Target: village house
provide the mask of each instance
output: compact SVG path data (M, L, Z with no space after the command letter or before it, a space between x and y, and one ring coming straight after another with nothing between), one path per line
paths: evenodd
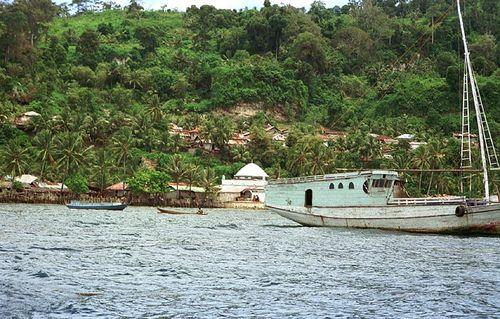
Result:
M379 142L383 144L388 145L397 144L398 142L398 140L390 137L388 136L376 134L370 133L372 134L368 134L373 137Z
M38 187L37 183L35 182L39 179L36 176L28 174L24 174L20 176L14 178L14 180L21 183L24 189L25 188L29 188Z
M321 126L319 137L325 142L326 142L334 140L341 138L345 138L347 135L347 133L342 131L338 131L332 130L322 127Z
M38 113L33 111L28 111L19 116L15 118L14 123L18 129L24 129L28 128L33 119L37 117L42 116Z
M411 141L413 140L415 136L413 134L409 134L405 133L407 134L403 134L396 137L397 140L404 140Z
M463 135L464 139L465 138L469 137L470 141L475 144L479 142L477 134L465 133ZM453 133L453 137L458 140L461 140L462 138L462 133Z
M128 195L130 191L129 185L127 183L123 182L119 182L112 185L106 188L104 192L107 195L122 197Z
M220 188L219 198L221 202L248 201L264 202L265 198L265 187L267 184L268 174L259 166L253 163L249 163L242 168L235 174L233 179L227 179L223 176Z
M415 150L424 145L427 145L427 142L423 142L411 141L413 142L409 142L409 143L411 150Z

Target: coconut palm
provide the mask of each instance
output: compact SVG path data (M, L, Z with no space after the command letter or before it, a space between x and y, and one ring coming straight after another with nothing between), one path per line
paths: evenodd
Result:
M77 133L69 132L58 135L55 141L56 149L55 153L57 158L57 164L62 176L62 184L64 184L65 179L71 174L75 173L83 169L87 165L89 152L94 147L92 146L85 147L81 135ZM61 185L61 192L63 188Z
M328 153L326 148L322 141L316 138L310 140L310 154L309 152L310 157L309 174L314 175L325 174L326 169L330 166L332 157Z
M229 118L223 117L216 117L214 118L210 118L205 120L201 128L200 136L207 141L210 141L213 145L213 146L218 148L222 151L226 151L227 143L232 136L234 132L234 124Z
M428 169L430 166L430 160L428 151L426 147L422 146L416 149L413 157L412 160L413 165L418 169L423 170ZM423 172L420 172L418 187L418 188L421 193L422 180L423 176Z
M28 166L29 157L28 148L24 147L19 143L14 141L4 146L3 149L0 153L0 158L2 163L3 163L2 167L3 171L11 176L12 180L17 176L21 175Z
M189 163L185 165L185 171L184 178L188 183L190 192L193 184L196 180L198 176L198 166L194 165L196 164Z
M96 113L91 113L84 118L82 128L85 132L87 138L90 143L95 144L101 144L101 145L105 143L109 135L110 126L110 122L106 116L102 114Z
M131 151L135 145L135 141L133 137L132 132L130 129L127 128L120 131L112 137L112 148L115 154L116 160L116 165L121 165L122 169L123 178L127 177L127 169L129 168L131 161Z
M94 152L93 165L92 164L93 172L93 178L100 190L104 190L108 183L110 178L111 172L113 165L112 156L111 152L105 148L100 148Z
M439 140L433 139L426 146L429 157L429 162L431 170L432 169L439 168L442 164L443 163L445 158L444 147L442 143ZM427 191L427 195L429 195L433 181L434 173L432 170L430 177L430 179Z
M171 152L176 153L180 152L186 145L183 139L180 135L176 134L172 135L171 134L171 138L168 144L169 144L169 148Z
M200 204L200 208L204 207L206 202L207 198L213 199L217 194L219 190L217 183L217 178L215 172L212 168L208 167L199 172L198 185L204 189L202 200Z
M381 157L382 155L382 149L380 143L371 136L370 135L366 135L362 140L362 144L358 146L361 157L364 159L364 164L365 164L369 162Z
M251 153L249 152L247 148L241 146L237 146L231 149L232 162L242 162L246 163L251 161L252 159Z
M186 166L183 161L185 161L184 160L180 154L176 154L172 156L170 163L167 168L167 172L172 178L176 184L177 199L178 197L179 199L179 184L184 177L186 176L187 172Z
M55 149L54 148L54 138L52 133L48 130L43 130L37 134L33 140L33 144L35 151L35 157L41 166L40 175L40 180L44 180L47 168L53 168L56 163L54 156Z
M159 122L163 118L164 114L160 100L159 96L156 94L152 94L147 100L147 113L146 113L155 123Z
M303 143L301 138L291 149L290 147L287 158L288 159L286 164L287 168L292 174L296 176L301 175L307 175L308 171L309 161L310 157L308 155L310 151L309 145Z

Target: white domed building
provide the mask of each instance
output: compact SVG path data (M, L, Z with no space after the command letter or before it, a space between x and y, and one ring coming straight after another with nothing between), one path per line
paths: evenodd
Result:
M234 179L226 179L223 175L219 195L221 202L244 201L264 202L265 198L265 187L267 184L268 174L259 166L253 163L249 163L242 168L234 175Z

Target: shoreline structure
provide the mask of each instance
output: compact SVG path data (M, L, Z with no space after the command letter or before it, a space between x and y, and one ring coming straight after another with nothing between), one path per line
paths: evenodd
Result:
M78 194L67 191L61 192L37 192L30 190L28 191L25 190L21 191L8 191L0 192L0 203L38 204L58 204L62 205L72 200L77 200L93 202L103 201L110 202L125 202L132 206L149 206L154 207L159 206L178 207L193 208L197 207L195 200L188 198L181 198L179 199L166 197L165 194L130 194L126 196L116 196L97 193ZM263 203L246 201L224 202L217 200L213 200L207 199L203 208L224 208L247 209L255 209L257 210L264 209Z

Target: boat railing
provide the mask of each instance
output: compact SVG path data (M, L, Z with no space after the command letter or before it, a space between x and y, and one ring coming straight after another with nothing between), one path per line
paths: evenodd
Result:
M409 205L425 205L448 204L460 204L466 202L466 197L462 196L452 196L454 197L430 198L393 198L388 201L388 205L402 205L400 206Z
M333 180L342 179L352 178L357 176L362 175L361 172L358 174L352 174L354 173L347 174L343 174L321 175L317 175L307 176L288 178L269 180L269 184L288 184L299 183L319 181Z
M281 184L289 184L310 182L346 179L375 174L395 174L397 177L397 173L392 171L378 171L363 170L354 172L331 174L317 175L306 176L287 178L275 179L271 179L268 181L270 185Z

